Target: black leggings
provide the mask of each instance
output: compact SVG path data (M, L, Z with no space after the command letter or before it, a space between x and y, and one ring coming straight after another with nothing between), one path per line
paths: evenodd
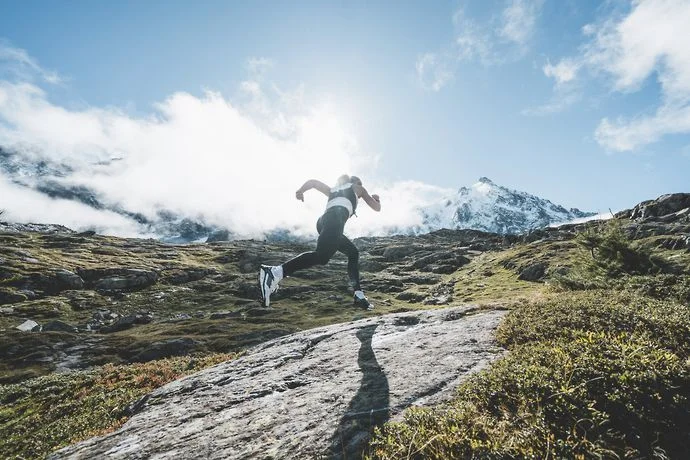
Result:
M282 264L284 276L291 276L295 271L318 265L325 265L332 257L337 250L348 256L348 274L351 284L356 291L360 289L359 271L358 267L359 251L349 239L343 235L344 227L349 215L348 210L343 207L336 206L328 209L324 215L320 217L317 223L317 230L319 234L315 251L306 252Z

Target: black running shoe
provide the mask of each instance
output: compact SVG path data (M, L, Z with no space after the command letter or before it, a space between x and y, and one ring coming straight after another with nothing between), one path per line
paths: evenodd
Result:
M358 307L363 308L367 310L373 310L374 308L373 304L371 304L367 298L361 290L359 290L354 292L354 305Z

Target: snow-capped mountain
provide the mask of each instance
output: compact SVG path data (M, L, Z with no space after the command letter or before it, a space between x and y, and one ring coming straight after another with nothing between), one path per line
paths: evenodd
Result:
M481 177L478 182L469 187L461 187L457 193L421 210L424 223L416 231L427 232L443 228L456 229L473 229L502 234L516 234L528 231L595 215L595 213L581 211L575 208L566 209L549 201L527 193L509 189L496 184L486 177Z

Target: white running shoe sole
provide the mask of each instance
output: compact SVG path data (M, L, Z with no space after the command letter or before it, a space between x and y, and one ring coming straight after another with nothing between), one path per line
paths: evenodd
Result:
M270 295L272 291L271 288L273 277L270 267L261 266L259 272L259 283L262 297L264 300L265 307L269 307L270 303Z

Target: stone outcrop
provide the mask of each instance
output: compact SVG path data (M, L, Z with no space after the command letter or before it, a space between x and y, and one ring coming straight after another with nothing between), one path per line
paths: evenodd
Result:
M655 218L659 218L670 215L675 214L684 210L690 208L690 193L677 193L671 194L663 195L656 199L642 202L635 206L630 212L629 218L634 220L638 219Z
M518 276L518 279L526 281L537 281L543 278L545 274L548 267L547 263L541 262L536 262L538 263L531 264L521 270Z
M450 309L394 314L301 332L264 343L250 350L239 359L221 364L158 389L127 410L134 415L123 427L115 432L74 445L57 452L50 458L215 458L219 459L290 458L358 458L375 425L400 418L403 410L411 406L434 404L450 398L458 384L472 372L482 368L502 352L492 340L493 332L504 312L499 310L481 311L475 307L465 306Z
M104 291L123 290L140 289L155 284L158 279L158 273L152 270L133 268L100 268L96 269L82 269L78 270L78 274L91 286L97 290Z

